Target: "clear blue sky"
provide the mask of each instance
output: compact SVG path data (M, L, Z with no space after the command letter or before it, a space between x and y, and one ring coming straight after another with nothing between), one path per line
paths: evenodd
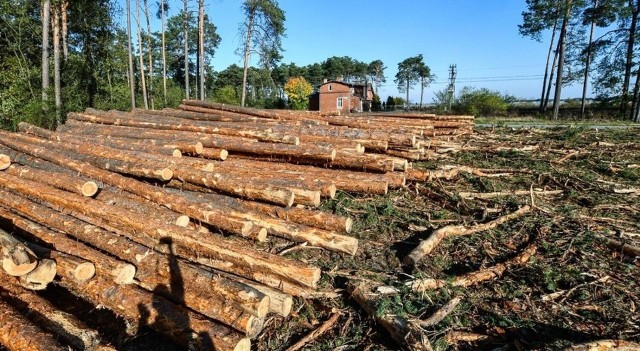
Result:
M434 90L446 88L449 64L456 64L458 72L457 89L467 86L495 90L522 98L538 98L548 46L547 42L540 43L519 35L517 25L521 23L521 12L526 8L523 0L289 0L278 0L286 15L286 37L283 41L285 63L293 62L300 66L322 61L331 56L349 56L364 62L380 59L386 64L387 83L378 92L384 100L388 95L402 96L393 82L398 63L407 57L423 54L426 63L437 76L436 80L427 90L424 102L431 102ZM241 58L234 53L241 40L238 36L238 26L244 20L241 8L242 0L205 0L206 12L215 24L222 39L213 61L214 70L221 70L233 63L242 64ZM563 97L576 97L580 95L579 87L563 88ZM181 0L170 0L171 9L168 15L175 15L183 6ZM415 88L409 97L412 102L419 101L419 89ZM190 0L190 8L197 10L197 1ZM155 14L155 0L149 2Z

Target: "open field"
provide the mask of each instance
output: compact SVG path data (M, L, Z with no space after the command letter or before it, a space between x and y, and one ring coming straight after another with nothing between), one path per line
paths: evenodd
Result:
M353 258L341 258L312 249L301 249L287 254L319 265L329 272L322 283L341 292L340 298L312 303L299 301L294 308L296 317L285 322L273 318L257 343L262 350L283 349L337 312L341 315L332 329L308 346L308 350L359 350L398 349L397 344L344 292L347 282L363 282L373 286L391 286L390 293L379 295L376 316L395 315L416 326L449 301L459 297L460 303L443 321L433 326L413 329L436 349L556 349L597 339L620 339L640 341L640 260L613 241L640 246L640 147L635 130L592 131L583 129L531 130L513 131L498 128L494 131L482 130L469 137L466 145L475 151L461 151L437 161L415 163L415 167L434 168L444 165L463 165L514 172L500 177L480 177L469 175L453 181L437 181L430 184L410 184L407 188L376 197L356 197L345 194L323 204L323 208L356 217L354 230L361 243L359 253ZM483 223L528 204L535 203L531 211L494 229L445 240L412 270L402 266L402 259L437 228L452 224ZM507 268L503 275L465 288L451 286L454 277L498 264L512 258L532 241L538 247L528 263ZM447 282L444 287L420 293L412 292L404 283L416 278L437 278ZM472 199L460 196L465 192L490 193L524 190L526 195ZM562 191L556 195L529 195L530 189ZM464 342L465 336L478 342ZM496 151L499 146L513 150Z

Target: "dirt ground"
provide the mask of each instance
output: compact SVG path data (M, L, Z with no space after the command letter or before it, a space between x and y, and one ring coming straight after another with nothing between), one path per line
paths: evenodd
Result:
M337 322L325 333L306 345L305 350L397 350L401 348L373 318L391 316L404 320L418 335L426 349L443 350L531 350L559 349L573 344L602 339L640 340L640 259L609 240L640 247L640 144L635 130L615 130L601 131L582 129L512 130L481 130L463 139L463 148L440 154L437 160L414 163L415 168L434 169L446 165L467 166L496 171L503 176L489 177L465 174L455 179L412 184L383 196L357 196L342 193L321 206L325 210L355 218L353 234L360 239L360 248L354 258L309 247L296 247L285 254L323 267L322 289L337 292L338 297L313 300L295 299L293 315L286 319L274 316L268 318L264 331L253 343L256 350L284 350L338 313ZM143 327L135 337L126 337L124 322L114 323L114 315L77 300L60 300L58 296L69 296L59 287L53 287L43 294L62 308L83 316L84 321L101 331L107 340L124 350L177 350L169 342ZM436 229L451 224L470 225L487 222L514 211L524 205L533 205L531 211L494 229L446 239L414 267L403 266L402 259ZM496 265L515 256L531 243L537 244L537 250L525 264L509 266L503 274L467 287L453 286L454 277ZM347 283L365 283L373 288L386 287L375 299L375 316L368 315L346 291ZM419 323L455 297L461 301L441 322L429 327L420 328ZM420 278L443 279L445 286L419 293L412 291L405 283ZM472 199L466 192L483 193L522 190L525 194L500 196L487 199ZM292 247L291 243L275 239L262 245L262 249L279 253ZM562 191L554 195L535 195L536 191Z
M640 340L640 259L608 244L607 239L640 247L640 144L635 130L596 131L579 128L549 130L481 130L464 140L464 147L460 152L446 154L439 160L415 163L416 168L434 169L443 165L463 165L512 173L499 177L462 176L457 179L414 184L385 196L361 197L344 194L323 204L324 209L356 218L354 232L362 242L355 258L308 248L286 254L320 265L325 272L323 286L340 292L341 298L310 301L297 300L292 319L271 318L262 334L255 342L259 350L282 350L320 325L334 313L341 313L338 322L326 333L307 346L305 350L398 350L398 346L380 326L358 306L345 290L348 281L395 287L396 293L381 294L376 306L376 316L392 315L400 317L415 325L456 296L462 300L453 312L435 326L419 329L427 348L472 350L481 349L519 350L532 349L559 349L573 344L602 339ZM402 266L402 259L437 228L447 225L485 223L531 202L530 190L561 190L557 195L534 195L534 205L531 211L492 230L446 239L430 254L413 268ZM538 250L525 265L508 268L503 276L465 288L448 286L421 293L412 292L404 283L417 278L438 278L451 282L453 277L506 261L532 242L537 244ZM465 199L460 192L487 192L525 190L528 194L521 196L508 195L487 199ZM469 332L478 342L463 342L459 332ZM270 249L277 251L283 248L274 242Z

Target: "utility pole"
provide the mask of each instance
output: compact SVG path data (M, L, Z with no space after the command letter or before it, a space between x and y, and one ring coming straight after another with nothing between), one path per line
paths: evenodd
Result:
M447 90L448 97L447 98L447 106L446 110L448 111L451 110L451 107L453 99L455 95L455 83L457 75L457 64L453 64L449 66L449 84Z

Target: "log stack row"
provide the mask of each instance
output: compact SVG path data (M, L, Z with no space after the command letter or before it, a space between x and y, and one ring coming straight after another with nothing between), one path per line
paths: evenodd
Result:
M291 312L293 297L312 298L329 294L318 287L321 276L320 267L260 249L257 243L273 239L307 244L343 254L354 255L359 247L349 218L316 210L322 198L334 198L337 191L379 195L403 186L411 169L409 159L392 154L397 150L414 149L438 128L455 128L434 117L378 116L367 119L239 108L186 101L180 110L118 112L91 110L68 114L68 123L55 132L21 123L21 133L0 132L0 239L3 266L0 288L0 307L8 312L1 315L0 343L11 350L58 349L66 345L78 349L110 349L100 339L99 334L32 292L54 283L96 306L106 307L125 320L131 334L141 325L149 326L181 346L195 349L248 350L270 312L285 317ZM54 334L60 344L42 342L44 333ZM455 133L464 133L464 126L459 126ZM16 338L18 330L28 331Z

